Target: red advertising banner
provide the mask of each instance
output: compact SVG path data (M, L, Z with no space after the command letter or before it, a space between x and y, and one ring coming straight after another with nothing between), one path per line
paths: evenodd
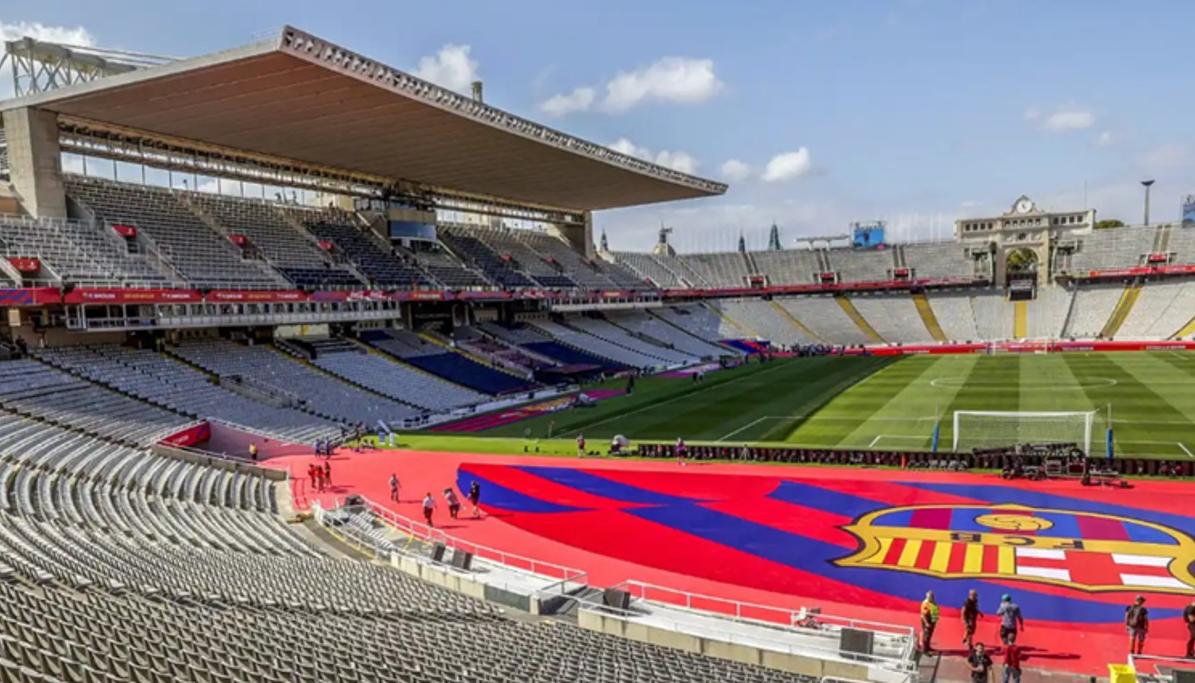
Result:
M61 297L61 302L67 304L92 303L193 303L200 302L204 299L197 290L143 289L103 288L75 288Z
M206 295L205 300L213 302L282 302L303 301L309 297L304 292L296 290L213 290Z
M41 264L39 259L34 257L9 257L8 261L18 272L28 274L37 274L41 269Z

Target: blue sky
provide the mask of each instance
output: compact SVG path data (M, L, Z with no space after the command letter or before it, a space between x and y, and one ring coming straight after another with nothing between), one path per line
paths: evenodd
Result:
M1155 177L1153 220L1177 219L1180 196L1195 191L1195 91L1190 87L1188 42L1195 20L1195 3L866 1L741 3L694 0L568 2L234 2L172 3L107 0L102 3L9 0L0 11L0 32L10 35L31 22L106 46L187 57L244 43L288 22L397 67L432 75L452 86L475 74L485 81L488 102L590 139L732 184L723 198L601 212L595 219L616 248L647 248L661 222L676 228L673 241L684 250L732 249L740 230L759 247L773 219L781 225L783 238L843 233L851 220L886 219L899 239L946 237L954 218L1002 211L1024 192L1049 209L1095 207L1102 217L1141 220L1140 178Z

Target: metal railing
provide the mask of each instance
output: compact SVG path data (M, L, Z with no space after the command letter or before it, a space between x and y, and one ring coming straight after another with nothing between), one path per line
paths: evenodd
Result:
M1128 666L1132 668L1138 680L1153 683L1172 683L1175 679L1175 672L1180 670L1185 671L1195 671L1195 661L1186 658L1151 655L1130 655L1128 659Z
M915 632L912 627L822 613L820 609L803 607L794 609L717 597L628 579L612 587L627 592L634 598L750 625L774 629L785 634L776 641L784 647L790 647L792 635L818 636L834 641L832 645L804 643L799 648L886 666L899 671L911 667L916 643ZM876 633L876 644L893 654L887 655L879 654L865 655L843 652L838 644L841 631L848 628Z
M364 503L376 517L400 531L419 540L434 543L441 543L447 548L471 553L475 557L497 563L509 568L537 575L575 583L579 582L583 583L586 573L578 569L523 556L486 546L453 536L441 530L403 516L367 498L361 497Z

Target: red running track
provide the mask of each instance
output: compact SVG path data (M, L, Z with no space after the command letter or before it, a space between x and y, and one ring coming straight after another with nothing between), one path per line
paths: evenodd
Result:
M438 528L467 541L586 571L592 584L605 587L629 579L727 599L793 609L818 606L826 613L912 626L917 623L917 604L926 589L934 589L944 610L935 643L948 653L961 654L958 606L967 588L979 589L983 611L993 614L1001 592L1012 593L1028 620L1023 638L1033 667L1104 675L1107 663L1126 660L1123 608L1138 593L1144 593L1154 618L1146 653L1173 656L1183 652L1186 630L1177 614L1195 593L1190 568L1195 559L1195 488L1179 482L1149 480L1128 491L1082 487L1076 481L1006 482L993 475L813 467L598 460L401 451L341 452L331 459L333 487L313 495L326 503L357 492L411 519L421 518L420 501L429 490L438 498ZM473 479L481 482L484 519L447 520L440 491L449 486L464 490ZM311 456L284 456L267 464L291 470L297 504L306 507L311 491L305 475ZM859 554L863 539L882 532L897 536L888 546ZM1021 557L1014 547L996 548L1012 539L1051 550ZM999 626L990 615L981 624L978 637L991 644ZM389 504L389 474L397 473L402 485L401 501ZM940 564L931 538L940 532L958 540L942 544ZM972 561L965 546L981 532L983 546ZM1037 576L1044 567L1052 577L1066 571L1067 581L1047 583ZM874 513L873 524L850 529ZM1156 561L1157 553L1172 555L1169 563ZM1139 558L1155 553L1146 567Z

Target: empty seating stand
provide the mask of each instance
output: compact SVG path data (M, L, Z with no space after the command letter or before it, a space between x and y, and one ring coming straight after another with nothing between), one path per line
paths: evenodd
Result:
M445 412L487 402L487 396L401 363L388 360L378 355L363 352L346 351L320 354L312 362L326 371L384 396L410 404L431 412Z
M318 214L308 223L309 229L317 238L330 242L356 266L357 270L367 277L371 286L379 288L416 288L432 286L431 282L415 264L414 260L394 250L387 251L376 236L351 224L343 222L331 222Z
M22 277L23 284L32 285L71 283L78 286L163 287L171 284L171 280L142 254L130 254L117 235L108 228L91 221L44 219L29 219L12 216L0 217L0 255L7 258L39 259L41 270Z
M505 258L475 236L456 229L441 229L439 233L441 240L460 256L470 262L495 283L506 288L523 288L534 287L538 284L524 273L509 259Z
M262 262L246 259L225 237L208 226L169 189L115 182L69 175L65 177L67 194L98 219L114 223L130 224L146 234L160 254L180 276L193 286L203 288L260 289L286 287L288 283Z
M425 371L449 381L489 395L497 395L528 391L537 388L538 384L483 364L461 354L427 343L426 348L412 347L404 344L388 330L372 330L362 333L361 339L370 345Z
M340 434L337 425L313 415L289 408L260 403L212 383L203 373L163 354L113 345L86 346L45 349L36 353L40 358L58 367L166 408L202 419L216 419L265 431L287 440L309 443L319 438L328 438Z
M287 219L281 211L272 204L264 201L231 198L197 192L188 194L187 199L212 218L227 231L229 236L238 235L245 237L250 248L260 251L266 261L296 286L314 288L344 288L359 287L364 284L346 268L333 262L329 255L321 251L315 239L299 229Z
M183 342L173 349L174 353L208 371L230 380L242 377L252 378L256 385L273 388L280 394L292 394L302 400L302 409L339 422L375 424L379 421L398 426L405 420L419 415L420 411L412 406L362 390L265 346L247 346L223 340L195 340Z

